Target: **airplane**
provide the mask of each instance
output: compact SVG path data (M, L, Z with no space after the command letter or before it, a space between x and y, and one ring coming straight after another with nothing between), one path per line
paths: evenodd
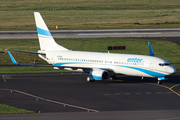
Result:
M158 80L157 84L162 84L162 80L163 80L167 79L165 77L172 74L176 71L174 67L167 61L161 58L155 57L150 42L148 42L149 50L149 55L122 54L115 53L111 53L107 52L108 53L97 52L77 51L73 51L66 48L56 43L56 42L50 32L39 12L34 12L35 19L38 36L39 40L40 48L41 49L36 52L28 51L14 50L8 49L7 51L13 63L17 65L29 66L33 66L52 67L55 69L64 69L72 71L79 71L84 72L88 74L87 79L88 83L89 82L97 80L106 80L113 79L117 78L118 75L122 75L142 77L142 79L145 77L150 77L159 79ZM29 64L20 64L16 62L16 61L9 51L25 52L27 53L38 54L38 56L49 63L49 65Z

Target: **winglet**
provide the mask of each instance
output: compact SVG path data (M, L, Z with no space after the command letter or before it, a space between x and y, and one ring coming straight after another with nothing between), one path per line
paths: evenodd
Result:
M9 51L7 51L11 59L11 60L13 63L14 64L18 65L18 64L14 58Z
M148 42L149 50L149 56L154 56L154 53L152 48L150 42Z

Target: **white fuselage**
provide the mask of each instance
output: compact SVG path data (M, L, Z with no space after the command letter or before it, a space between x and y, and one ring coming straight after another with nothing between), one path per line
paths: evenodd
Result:
M150 77L155 77L159 78L160 77L164 77L171 74L175 72L175 69L170 64L170 63L163 59L157 57L151 56L142 55L124 54L107 53L93 52L73 51L56 51L52 50L54 51L46 51L46 61L51 64L62 67L65 66L65 68L76 68L80 68L77 70L82 70L83 68L102 69L108 69L112 71L116 74L123 74L131 76ZM68 70L72 70L74 69L70 69Z

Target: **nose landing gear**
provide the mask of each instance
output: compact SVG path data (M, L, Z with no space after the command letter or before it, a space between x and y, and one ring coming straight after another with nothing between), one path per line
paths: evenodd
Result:
M158 80L157 84L162 84L162 80L165 80L165 77L159 77Z

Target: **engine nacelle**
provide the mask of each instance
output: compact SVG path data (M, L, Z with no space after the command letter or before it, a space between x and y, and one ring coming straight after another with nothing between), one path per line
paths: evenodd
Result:
M109 79L109 73L107 71L103 70L93 70L89 73L89 77L93 80L105 80Z

